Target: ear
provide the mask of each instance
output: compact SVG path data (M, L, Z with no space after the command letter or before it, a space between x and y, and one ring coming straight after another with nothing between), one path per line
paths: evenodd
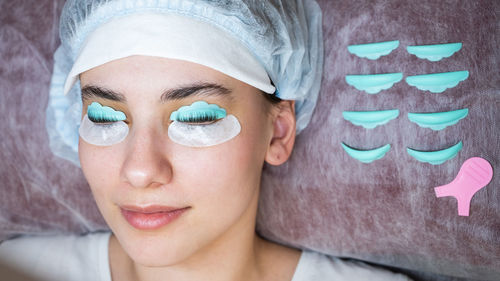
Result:
M295 105L295 101L283 101L276 105L276 112L273 116L273 135L266 154L265 160L268 164L275 165L282 165L291 155L295 140L296 132Z

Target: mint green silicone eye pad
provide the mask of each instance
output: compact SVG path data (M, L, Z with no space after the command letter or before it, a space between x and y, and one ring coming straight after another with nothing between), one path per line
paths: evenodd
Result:
M452 56L456 52L460 50L462 46L462 43L449 43L447 44L424 45L416 46L408 46L407 49L408 53L415 55L419 58L424 59L431 61L438 61L442 59L442 58L446 58Z
M399 110L395 109L394 110L374 111L344 111L342 114L345 120L349 121L355 125L362 126L367 129L372 129L380 125L385 124L399 116Z
M188 106L183 106L176 111L173 112L170 117L170 120L183 122L194 123L210 122L226 117L226 110L222 108L215 104L209 104L204 101L197 101Z
M374 161L375 160L383 158L388 151L390 150L391 146L390 144L387 144L381 147L375 149L369 150L361 150L355 149L346 145L342 142L341 145L348 155L355 159L356 159L364 163L370 163Z
M97 102L93 102L89 107L88 105L87 114L88 116L91 121L96 122L102 123L109 122L123 121L127 119L124 113L120 111L117 111L107 106L103 106Z
M425 128L429 128L433 130L441 130L449 126L453 125L457 123L468 115L468 109L462 109L458 110L445 112L429 113L408 113L409 120L417 124L421 127Z
M449 88L452 88L458 85L458 83L467 79L469 75L469 71L457 71L453 72L437 73L420 75L410 76L406 77L406 81L408 85L416 87L423 91L429 91L433 93L440 93L444 91Z
M399 40L394 41L390 41L374 43L363 44L353 45L348 46L348 51L356 56L361 57L367 58L371 60L375 60L382 56L387 55L399 46Z
M108 106L104 106L94 101L87 109L87 113L84 117L79 128L79 136L85 141L91 144L99 146L109 146L121 142L128 135L129 129L128 125L123 121L127 119L124 113L120 111L117 111Z
M421 162L429 163L433 165L438 165L443 163L455 157L462 148L463 146L462 141L453 146L442 150L436 151L420 151L409 148L407 148L407 153L417 160Z
M171 114L170 118L173 122L168 129L168 136L173 142L190 147L205 147L212 146L226 142L237 136L241 132L241 127L237 118L233 115L227 115L226 110L214 104L209 104L203 101L198 101L188 106L183 106Z
M354 87L359 90L364 91L370 94L376 94L383 90L389 89L396 83L402 80L403 76L403 73L387 73L385 74L380 74L358 75L346 75L345 79L348 84Z

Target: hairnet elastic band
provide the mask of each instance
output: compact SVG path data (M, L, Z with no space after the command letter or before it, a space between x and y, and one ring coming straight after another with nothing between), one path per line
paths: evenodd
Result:
M207 66L270 94L275 93L275 88L272 84L267 73L264 68L248 49L232 36L212 25L191 18L173 14L141 13L114 19L102 25L87 37L73 66L64 85L64 94L68 93L78 79L81 73L108 62L134 55L141 55L183 60Z

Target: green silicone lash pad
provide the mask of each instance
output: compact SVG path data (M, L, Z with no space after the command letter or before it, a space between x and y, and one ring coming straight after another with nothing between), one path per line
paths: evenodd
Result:
M204 101L197 101L188 106L181 106L178 110L173 112L170 117L170 120L174 121L178 121L185 122L190 119L207 118L216 120L226 117L226 110L222 108L215 104L209 104Z
M371 150L359 150L352 148L348 146L343 143L341 143L341 144L343 148L349 156L360 161L364 163L370 163L376 160L383 158L385 155L390 149L391 148L390 144L385 145L381 147Z
M444 91L449 88L452 88L458 85L458 83L467 79L469 75L469 71L457 71L453 72L437 73L412 76L406 77L406 83L417 88L424 91L429 91L433 93L440 93Z
M346 75L345 79L348 84L352 86L359 90L364 91L370 94L376 94L383 90L391 88L394 84L402 80L403 76L403 73L387 73L385 74L381 74L359 75Z
M363 44L353 45L348 46L348 51L352 54L357 55L355 56L367 58L371 60L375 60L382 56L387 55L399 46L399 39L394 41L390 41L374 43Z
M425 45L415 46L407 46L408 53L415 55L419 58L424 59L431 61L438 61L444 58L452 56L455 52L459 51L462 47L462 43L450 43L446 44Z
M433 165L438 165L443 163L455 157L462 148L463 146L461 141L453 146L443 150L435 151L418 151L413 149L407 148L408 154L413 157L417 160L421 162L429 163Z
M380 125L385 124L399 116L399 110L395 109L394 110L374 111L344 111L342 114L345 120L349 121L355 125L361 126L367 129L372 129Z
M112 108L107 106L103 106L99 103L97 102L93 102L88 106L87 110L87 114L90 120L98 122L113 122L122 121L126 120L126 117L124 113L120 111L115 110Z
M458 110L445 112L431 113L408 113L409 120L417 124L421 127L425 128L429 128L433 130L441 130L449 126L453 125L457 123L468 115L468 109L462 109Z

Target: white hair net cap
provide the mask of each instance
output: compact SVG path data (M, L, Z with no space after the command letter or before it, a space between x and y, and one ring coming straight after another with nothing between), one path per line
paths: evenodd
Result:
M208 23L226 32L241 42L264 68L276 89L276 95L282 99L296 101L297 134L303 130L310 121L320 88L323 64L323 48L321 11L315 0L240 0L236 1L220 0L68 0L64 6L60 21L60 31L61 45L54 54L54 67L49 97L46 123L51 149L57 155L79 165L78 154L78 127L80 123L82 106L79 81L64 96L64 85L87 37L100 26L116 18L138 13L169 13L188 17Z

